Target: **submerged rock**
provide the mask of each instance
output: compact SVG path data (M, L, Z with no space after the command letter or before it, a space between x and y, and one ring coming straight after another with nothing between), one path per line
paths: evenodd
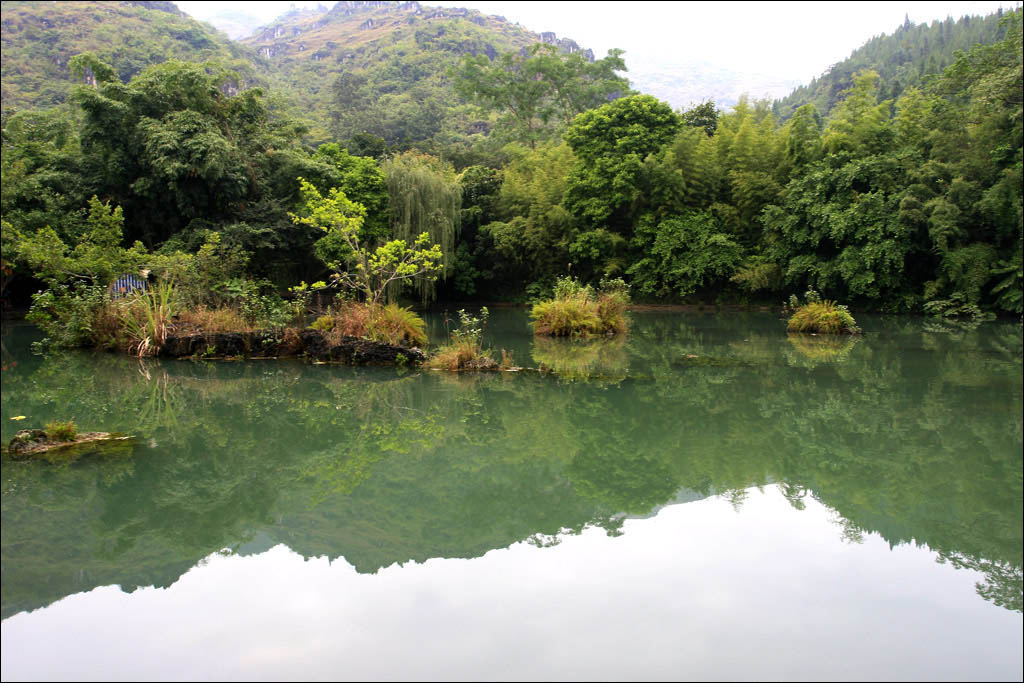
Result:
M127 454L131 452L134 440L133 436L118 433L92 432L79 433L72 441L56 441L49 438L45 430L39 429L19 430L12 439L5 452L11 459L20 460L38 458L68 461L93 453L114 454Z

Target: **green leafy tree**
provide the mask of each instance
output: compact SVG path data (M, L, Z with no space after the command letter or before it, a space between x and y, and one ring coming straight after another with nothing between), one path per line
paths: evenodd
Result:
M442 268L442 254L440 245L429 246L430 236L426 231L417 236L411 245L404 239L391 240L375 248L364 246L359 237L366 213L365 207L348 199L340 188L331 189L326 198L307 180L299 178L301 191L305 204L305 215L292 215L293 221L335 234L348 248L345 263L337 262L328 265L339 269L334 278L340 285L358 292L371 304L383 303L390 287L414 280L435 278Z
M679 116L666 104L649 95L637 95L623 98L583 113L576 117L565 133L565 139L577 159L569 178L566 194L565 206L587 226L593 228L603 227L628 237L638 208L644 201L641 179L644 160L650 155L660 153L675 136L681 127Z
M684 298L703 288L719 285L732 273L743 255L743 249L731 236L720 229L710 212L691 212L666 219L656 224L650 220L640 222L634 242L643 256L626 271L632 278L636 290L645 294Z
M466 55L454 73L456 89L461 95L489 111L503 114L502 121L514 139L534 147L537 142L552 136L557 124L564 124L581 112L628 92L628 81L616 73L626 69L621 50L611 50L605 58L590 63L579 53L562 53L555 46L537 43L523 52L502 54L492 61L485 55Z
M503 180L496 204L495 219L481 227L485 242L491 251L489 260L496 284L504 285L505 289L499 291L505 296L520 296L523 288L546 289L553 283L556 276L564 274L570 260L568 249L576 234L576 222L563 203L569 174L576 158L566 144L555 146L541 146L533 150L525 150L504 169Z
M439 244L442 255L440 276L446 278L450 267L455 243L461 224L462 189L452 166L436 157L412 152L407 152L387 159L381 166L387 187L389 201L388 210L391 226L391 235L398 240L418 239L421 234L427 234L430 241ZM434 278L421 278L416 280L415 287L424 301L435 296Z
M706 100L682 112L681 117L683 124L687 126L702 129L708 137L713 136L717 128L719 116L720 112L712 100Z

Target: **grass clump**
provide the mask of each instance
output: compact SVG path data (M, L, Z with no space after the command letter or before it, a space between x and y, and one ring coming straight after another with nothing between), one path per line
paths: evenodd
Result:
M249 324L237 309L230 307L209 307L201 305L194 308L181 310L175 317L174 330L176 334L214 333L231 332L246 332L255 329L253 325Z
M394 345L408 345L417 346L426 344L427 340L424 320L410 309L392 303L384 306L376 305L372 307L367 330L367 335L370 339Z
M487 308L483 306L479 317L471 316L463 310L458 311L460 325L450 333L450 343L442 346L427 360L426 364L428 368L454 371L468 369L495 369L500 366L491 356L491 352L482 346L482 339L489 313ZM511 364L511 357L503 351L503 363Z
M52 421L46 424L45 429L46 435L48 440L56 442L65 442L72 441L78 436L78 429L73 420L66 421Z
M846 306L827 300L822 300L815 290L809 290L805 295L806 303L801 305L796 295L791 296L787 310L792 310L792 314L788 321L787 328L789 332L824 334L860 334L861 331Z
M330 343L337 344L345 337L356 337L398 346L420 346L426 344L427 340L425 322L412 310L393 303L385 305L345 301L316 320L311 327L324 333Z
M330 332L335 327L335 320L333 316L329 315L324 315L319 317L310 325L311 329L317 330L323 332Z
M120 312L123 333L128 337L128 351L141 357L157 354L168 335L172 319L175 313L176 303L173 282L161 282L128 300Z
M601 334L612 335L624 333L628 327L626 311L629 302L628 287L622 279L602 280L596 293L590 285L582 285L575 278L563 277L556 282L553 298L534 305L531 315L535 335L570 337L584 337Z

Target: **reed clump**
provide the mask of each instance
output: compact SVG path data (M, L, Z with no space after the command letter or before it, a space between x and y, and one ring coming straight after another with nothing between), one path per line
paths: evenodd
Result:
M820 295L812 289L805 294L805 302L801 305L798 297L792 295L785 310L793 312L787 323L788 332L822 334L860 334L861 331L847 307L828 300L821 299Z
M563 277L556 282L553 298L533 305L532 314L534 335L564 337L587 337L597 335L614 335L626 333L628 327L627 309L629 302L628 287L622 279L602 280L596 292L590 285L583 285L575 278Z

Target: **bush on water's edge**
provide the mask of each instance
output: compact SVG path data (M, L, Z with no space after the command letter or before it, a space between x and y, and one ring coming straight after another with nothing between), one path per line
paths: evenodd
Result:
M861 331L847 307L828 300L822 300L819 294L813 290L809 290L805 295L806 303L801 305L798 296L791 296L786 309L791 310L792 314L787 323L788 332L823 334L860 334Z
M534 304L531 315L535 335L577 337L624 334L628 328L626 313L629 302L628 285L620 278L610 280L602 279L596 292L590 285L582 285L575 278L565 277L555 282L554 298Z

